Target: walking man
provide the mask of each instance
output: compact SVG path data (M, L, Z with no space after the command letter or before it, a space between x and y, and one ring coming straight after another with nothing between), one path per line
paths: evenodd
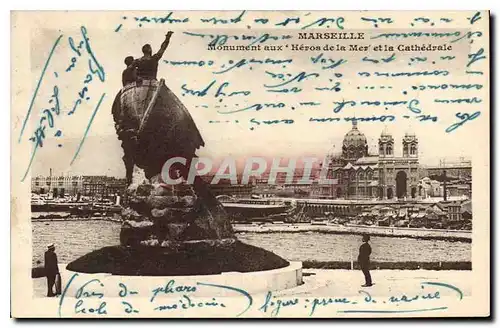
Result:
M53 288L55 284L56 280L56 276L59 275L59 271L57 257L54 244L50 244L46 247L49 249L45 252L45 265L44 263L47 279L47 286L48 290L47 293L47 297L53 297L58 294L59 290L54 293Z
M360 247L359 249L358 262L363 273L365 277L365 284L361 286L364 287L369 287L373 285L372 282L371 276L369 271L370 263L371 247L369 243L368 242L370 239L369 235L363 235L362 239L363 243Z

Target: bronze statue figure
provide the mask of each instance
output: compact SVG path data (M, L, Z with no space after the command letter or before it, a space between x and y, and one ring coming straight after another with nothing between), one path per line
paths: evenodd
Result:
M134 60L130 55L125 62L127 67L123 73L123 87L115 98L112 109L117 134L122 143L128 185L121 215L122 222L119 246L109 246L88 254L68 264L67 269L79 272L104 272L122 275L176 275L215 274L231 271L247 272L273 269L287 266L288 262L273 253L260 248L242 243L236 238L229 218L222 204L214 197L209 188L199 176L192 185L187 182L188 168L198 149L206 144L189 112L165 83L164 79L157 80L158 64L169 43L172 32L168 32L158 53L153 54L150 45L143 46L143 57ZM177 185L168 185L162 182L161 173L164 163L173 156L186 158L187 165L174 168L183 182Z
M166 34L164 42L161 45L160 49L157 53L153 55L151 45L147 44L142 47L143 56L138 60L137 65L137 74L139 78L144 79L157 79L158 62L162 57L169 44L170 39L173 33L174 32L170 31Z
M233 237L232 228L222 206L211 193L201 178L197 178L192 186L175 186L176 192L171 192L175 187L162 184L161 177L161 171L165 162L172 157L185 157L188 165L176 168L182 177L187 178L187 171L191 161L196 155L196 150L204 145L204 141L188 111L176 96L165 84L164 80L157 81L158 63L168 46L172 32L168 32L158 53L152 54L151 46L147 44L142 47L143 56L135 60L131 56L127 58L126 63L127 67L123 73L124 79L124 86L120 91L115 99L112 110L117 134L122 143L124 154L123 159L125 164L128 189L127 195L131 200L131 208L139 213L144 209L139 206L134 207L134 202L138 199L138 188L154 185L157 193L174 197L190 196L195 200L193 210L193 219L203 217L212 222L210 227L204 227L205 234L196 233L197 237L208 238L220 238ZM152 213L140 213L145 219ZM205 214L200 215L200 207ZM185 222L186 216L180 220ZM135 77L135 81L129 80Z
M137 67L136 63L137 61L131 56L127 56L124 61L126 68L122 73L122 83L123 87L130 83L136 82L137 78Z

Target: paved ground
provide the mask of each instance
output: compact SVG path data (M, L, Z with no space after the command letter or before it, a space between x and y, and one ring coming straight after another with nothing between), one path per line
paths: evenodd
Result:
M364 282L364 277L360 270L334 270L312 269L303 269L303 276L304 284L295 288L273 293L276 295L285 296L306 296L323 297L337 295L341 292L343 296L349 296L360 295L359 290L367 290L371 295L386 296L401 293L409 294L422 292L422 282L445 283L458 287L462 292L464 296L470 296L472 288L472 271L441 271L419 270L375 270L371 271L372 279L376 285L369 288L362 288L361 286ZM46 293L46 278L33 279L35 297L43 297ZM456 292L449 288L441 291L442 294L452 295ZM63 281L67 275L63 273Z
M304 284L290 289L269 293L265 292L252 294L253 304L244 315L250 317L294 317L329 317L412 316L478 315L478 299L471 297L473 286L472 271L391 270L373 270L372 275L375 285L368 288L361 287L364 277L360 270L328 270L304 269ZM161 312L153 310L148 298L141 306L141 316L169 316L173 317L186 316L234 316L247 306L248 299L240 295L239 297L217 297L217 302L224 302L228 307L215 309L206 307L185 312L180 306L174 311ZM39 307L45 308L44 313L57 313L58 299L48 299L44 297L46 292L46 278L33 279L34 293ZM106 300L109 313L115 315L124 315L117 297ZM158 300L161 304L174 304L182 296L183 292L169 296L174 298ZM72 313L75 301L65 300L64 316ZM63 287L69 278L69 272L62 271ZM487 304L481 306L484 316L487 310ZM131 299L129 301L136 305L137 300ZM487 301L484 295L482 301ZM202 298L192 297L193 300Z
M342 291L342 294L348 296L359 295L359 290L369 291L370 294L383 296L392 295L396 293L404 293L408 294L421 292L422 288L421 282L434 282L444 283L456 286L460 288L464 296L470 296L472 288L471 271L441 271L419 270L375 270L371 271L372 280L376 284L369 288L362 288L361 285L364 284L364 277L361 271L357 270L331 270L303 269L304 285L277 293L277 295L318 296L328 296L335 295Z

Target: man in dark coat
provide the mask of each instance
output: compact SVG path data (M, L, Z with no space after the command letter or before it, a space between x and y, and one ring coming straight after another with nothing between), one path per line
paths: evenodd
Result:
M58 275L59 271L57 257L54 244L48 245L48 249L45 253L45 263L44 265L47 278L47 287L48 285L47 297L53 297L56 295L53 290L54 285L56 280L56 275Z
M363 273L365 277L365 284L361 286L364 287L369 287L373 285L372 282L371 276L369 271L370 263L371 247L368 242L370 239L369 235L363 235L362 239L363 243L360 247L359 249L358 262Z

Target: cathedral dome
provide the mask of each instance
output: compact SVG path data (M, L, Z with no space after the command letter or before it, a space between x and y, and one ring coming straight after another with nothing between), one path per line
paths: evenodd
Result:
M352 128L345 136L343 140L343 147L347 148L356 147L356 148L361 147L366 147L367 145L367 139L364 134L359 131L357 127L357 123L354 119L352 122Z

